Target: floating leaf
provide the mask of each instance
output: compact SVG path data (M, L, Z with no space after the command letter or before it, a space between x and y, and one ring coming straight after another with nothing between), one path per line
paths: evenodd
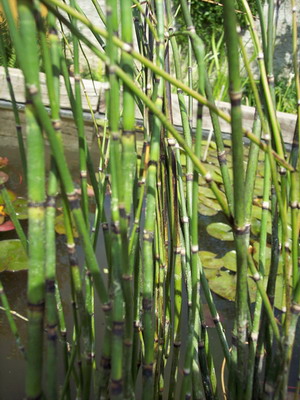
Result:
M200 194L199 196L199 200L200 204L204 204L205 206L215 210L218 211L220 211L222 209L220 205L217 200L208 198Z
M234 250L227 252L223 258L222 257L224 267L229 270L234 271L236 271L236 251Z
M260 220L256 218L252 218L251 223L251 231L254 235L259 236L259 235L261 231L261 220ZM267 222L267 233L271 234L272 227L271 224L271 219L269 218Z
M4 232L14 230L15 228L14 223L13 225L12 221L9 220L5 222L0 225L0 232Z
M265 251L265 264L264 268L265 268L264 274L267 275L269 274L270 267L271 261L271 248L266 246ZM259 268L258 261L259 263L259 242L254 242L254 246L253 244L254 249L254 253L253 258L255 262L256 262L258 266L257 268ZM283 264L281 261L279 264L277 273L281 274L282 272ZM281 260L281 256L280 254L280 258Z
M218 295L230 301L235 301L236 289L236 274L228 271L216 270L209 270L205 269L205 273L207 278L209 282L209 285L212 291ZM248 282L251 302L255 302L256 292L256 285L254 281L250 278L248 278ZM209 271L209 273L206 272Z
M14 201L17 197L16 193L10 190L7 190L7 192L11 201ZM5 203L2 196L1 195L0 193L0 204L4 204Z
M211 199L216 199L216 198L213 192L209 187L201 186L199 189L199 194L202 196L204 196Z
M13 203L13 205L16 215L18 219L23 220L28 218L28 212L27 199L20 197L18 197ZM7 209L5 208L6 213L8 213Z
M223 260L219 258L215 258L216 256L216 254L208 251L201 251L199 252L201 260L204 268L209 268L209 269L213 268L214 269L219 268L223 266Z
M215 238L219 239L223 241L232 241L234 240L232 230L230 226L224 223L219 222L217 223L213 223L207 226L207 231L209 235Z
M59 214L55 219L55 231L59 234L66 234L66 232L64 222L64 218L63 214ZM79 236L77 231L75 227L73 225L73 236L76 238L80 237Z
M28 258L20 241L21 240L8 240L0 241L0 272L6 271L10 271L14 272L15 271L24 270L28 269Z
M199 214L203 215L204 216L215 216L218 212L219 210L214 209L210 207L208 207L202 203L200 203L198 207Z

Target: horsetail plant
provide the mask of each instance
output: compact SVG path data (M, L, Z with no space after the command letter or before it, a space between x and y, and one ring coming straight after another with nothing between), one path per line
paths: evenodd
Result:
M246 0L240 1L247 20L261 81L261 86L256 84L242 36L237 31L236 12L233 0L224 0L224 35L227 48L230 116L220 109L214 99L201 31L196 32L191 16L193 2L181 0L177 11L172 0L106 0L104 9L97 0L90 0L102 24L92 23L75 0L18 0L18 22L14 19L9 0L1 0L18 61L25 77L26 109L27 185L29 224L28 234L21 229L12 201L7 200L5 189L1 186L8 213L29 255L28 291L28 340L25 344L27 368L26 377L26 398L72 399L75 395L83 399L218 399L285 399L299 313L300 290L298 257L299 247L299 147L296 142L299 132L298 120L291 154L284 142L275 109L273 83L274 23L274 1L269 1L266 25L261 2L257 2L262 38L257 34L251 8ZM90 149L85 134L82 94L85 90L80 71L82 45L87 46L105 67L105 117L100 120L88 101L96 136L95 146ZM63 78L78 134L80 190L76 190L66 157L60 113L60 73ZM201 214L203 205L233 233L233 257L228 268L222 255L205 257L207 221L212 217ZM66 312L64 293L60 288L54 229L58 205L61 198L69 268L71 315ZM224 287L228 279L234 279L236 303L232 339L222 325L215 283L224 278ZM242 126L241 64L245 69L256 104L255 118L252 131ZM204 139L203 124L204 106L210 110L215 140L207 147L205 161L202 155ZM296 4L291 0L293 21L293 60L298 98L299 92ZM45 73L50 109L46 110L41 97L39 55ZM75 78L71 78L57 27L59 23L73 62ZM214 339L219 342L229 372L220 378ZM177 39L182 35L188 38L188 68L186 72ZM230 151L221 132L219 118L231 124ZM46 164L43 130L48 138L51 160L47 183L45 178ZM218 337L212 338L210 329L206 327L206 300ZM56 372L61 347L64 355L64 374L61 378ZM46 359L43 359L44 318L48 337ZM177 27L175 13L182 12L186 28ZM103 230L105 253L99 257L97 247ZM181 127L174 125L177 99ZM9 317L9 305L0 286L1 298ZM88 181L93 187L93 200L88 200L87 189ZM47 22L41 18L41 4L47 7ZM208 207L203 199L208 192L214 206ZM19 336L11 317L10 326L19 344ZM94 42L81 28L82 23L94 37ZM282 314L275 311L282 296ZM220 394L218 380L227 381ZM97 170L91 157L97 151ZM250 139L249 152L244 145L244 139ZM261 219L258 233L254 221ZM141 127L137 118L137 109L142 118ZM66 39L68 30L73 40ZM47 376L44 389L43 372ZM78 247L77 232L82 247ZM271 247L271 260L267 256ZM12 95L15 111L17 105Z

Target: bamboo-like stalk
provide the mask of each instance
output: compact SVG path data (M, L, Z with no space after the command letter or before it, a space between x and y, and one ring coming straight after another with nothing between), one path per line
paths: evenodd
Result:
M133 94L129 88L125 86L123 92L123 108L122 145L122 159L123 179L126 184L123 197L125 215L120 215L123 220L122 236L124 260L123 281L123 285L125 300L125 308L126 312L125 317L124 360L126 360L124 366L124 372L125 376L124 381L124 392L125 398L132 398L133 389L132 384L131 368L132 360L133 326L133 264L129 263L128 256L128 226L130 222L130 216L132 209L136 171L136 153L135 134L134 130L135 126L135 103ZM120 2L122 36L122 40L132 46L133 35L132 30L132 23L131 0ZM121 62L122 69L133 79L134 67L132 58L123 52Z
M123 268L123 246L121 234L122 224L121 209L120 205L123 198L123 184L121 172L120 140L119 123L119 84L118 79L115 73L115 66L118 61L118 53L117 48L113 42L113 37L118 34L118 2L114 0L107 2L106 17L108 32L109 34L106 49L109 58L108 71L108 79L110 87L110 91L108 101L108 120L111 137L110 152L111 195L112 197L111 203L112 253L112 291L113 295L112 318L112 336L111 359L111 379L110 394L112 399L119 399L123 398L124 390L123 360L124 312L123 306L124 298L121 279Z
M259 253L258 272L263 276L265 275L266 267L266 255L267 233L267 225L269 213L269 204L270 188L271 184L270 179L270 167L269 162L267 157L265 157L264 176L263 201L262 210L261 225L259 245ZM258 290L257 294L256 299L253 322L251 333L251 338L249 354L248 361L248 375L250 379L247 382L247 386L245 395L246 399L251 399L253 390L253 381L255 362L255 357L257 346L258 337L260 325L261 312L262 308L262 298Z
M47 368L46 372L47 378L47 396L51 399L57 399L57 377L55 372L57 364L57 330L58 318L56 308L55 286L56 274L56 254L55 229L54 229L56 210L55 209L57 190L58 185L57 180L57 169L52 158L48 183L46 209L45 212L45 239L47 244L46 248L45 259L46 297L47 343ZM61 140L59 106L59 61L57 43L57 34L55 26L55 17L49 14L49 24L52 30L51 35L51 47L48 48L44 25L40 14L40 10L36 8L36 14L37 24L41 46L41 50L46 72L46 78L51 108L51 118L56 129L59 140Z
M235 241L237 257L237 273L236 302L237 324L237 365L234 366L237 389L237 398L242 398L246 382L246 359L247 327L248 321L247 312L248 308L247 295L247 272L246 239L249 227L245 223L244 173L243 160L242 126L241 107L241 86L239 72L239 61L237 27L233 1L229 0L224 0L224 26L228 60L229 90L231 105L232 148L233 170L234 202L234 223Z
M105 63L107 75L108 132L104 121L104 137L97 133L100 157L98 183L87 147L83 146L81 169L88 170L95 194L96 210L92 233L87 230L89 209L85 201L82 212L58 136L59 104L57 93L59 82L52 65L59 66L54 35L49 38L50 50L38 18L33 21L31 0L20 0L20 9L25 3L30 14L32 30L27 38L22 37L7 11L13 39L27 85L27 97L31 104L27 106L29 127L44 129L48 137L57 171L51 169L48 190L50 196L47 247L48 255L46 268L48 334L55 339L56 305L61 308L53 293L55 275L53 218L54 210L53 198L57 190L57 177L61 180L68 249L70 260L74 326L72 350L68 353L65 342L66 375L60 397L69 396L72 376L78 397L89 398L91 377L96 375L95 362L91 359L94 350L93 283L106 314L98 394L101 399L133 399L141 362L143 377L143 399L175 398L180 389L179 366L184 363L184 375L180 398L203 398L202 387L206 398L215 398L215 374L207 332L201 325L203 314L200 292L200 283L215 322L220 342L229 367L228 397L235 399L260 397L261 383L278 397L284 398L299 312L300 288L296 256L298 251L299 221L297 183L297 158L295 154L287 161L278 126L270 88L266 85L269 69L259 55L259 60L269 127L266 121L243 44L239 43L254 94L260 120L250 133L241 127L238 39L235 26L233 0L224 0L225 32L228 50L232 117L227 117L214 105L207 80L205 97L205 74L203 45L195 32L190 16L190 2L181 1L187 24L190 44L188 64L191 68L193 50L198 70L198 89L194 90L189 67L189 85L183 84L176 34L165 35L165 18L169 27L172 21L170 1L134 2L133 11L129 1L107 0L107 18L93 1L108 29L97 28L90 23L74 0L71 7L56 0L43 0L60 22L69 28L75 39L76 80L79 84L78 53L78 40L87 45ZM234 231L237 254L237 316L234 331L238 335L231 355L198 253L198 215L199 173L213 191ZM232 124L234 202L228 171L224 164L222 136L215 121L217 147L226 196L200 160L203 105L207 105L216 118L220 116ZM251 255L247 253L256 167L260 148L266 153L265 177L258 271ZM29 70L24 43L31 41L36 23L39 28L51 108L51 119L42 103L38 85L37 47L32 48L28 54L33 55L33 71ZM282 265L285 278L285 304L287 310L281 319L282 329L278 327L273 308L277 270ZM263 280L267 234L269 187L271 179L274 186L272 211L273 218L271 275ZM108 279L103 280L95 254L98 231L102 222L108 263ZM136 157L135 142L135 102L143 114L145 144L141 156ZM78 86L73 93L63 56L61 66L74 116L82 122ZM56 398L54 339L48 346L48 382L47 397ZM171 85L177 88L185 138L172 125ZM81 277L72 230L71 217L75 221L83 246L88 272ZM247 266L258 287L256 307L252 316L248 307L250 303L247 282ZM191 105L194 98L198 103L196 141L193 146L191 131ZM252 142L245 180L242 138L245 134ZM100 45L94 45L77 29L77 20L88 26ZM188 337L185 355L179 345L186 314L188 319ZM139 51L132 48L131 14L134 15ZM169 42L172 46L176 78L169 72ZM187 179L185 183L181 161L182 153L187 157ZM120 119L120 81L123 85L123 119ZM293 239L293 268L297 276L292 278L292 264L288 242ZM117 37L119 10L121 14L122 41ZM111 221L106 215L104 204L110 198ZM256 52L259 46L248 11ZM39 313L39 335L43 334L39 307L30 314ZM285 176L279 176L276 163L285 168ZM170 386L166 388L168 364L171 368ZM188 94L190 107L186 107L182 91ZM61 15L58 9L68 11L70 21ZM289 203L291 209L292 235L289 231ZM260 140L260 122L267 142ZM39 396L42 391L40 381L34 388ZM30 180L30 193L37 189ZM39 1L34 6L37 18ZM60 311L61 328L65 324ZM280 369L284 370L283 377L278 376ZM255 364L254 355L261 356ZM106 187L111 193L105 198ZM8 0L2 0L8 10ZM84 299L84 279L87 283ZM270 36L265 52L271 43ZM271 144L269 130L273 136Z
M296 4L295 0L291 0L292 12L292 28L293 64L295 77L297 101L297 121L295 133L295 136L298 140L298 146L299 148L300 136L300 100L300 82L299 67L298 56L297 23ZM297 284L299 273L297 264L299 250L297 245L299 236L299 230L297 230L297 212L295 206L297 199L297 195L294 190L291 194L291 200L290 204L292 216L292 249L293 271L293 287L295 288ZM298 159L298 167L299 165L299 154L294 158ZM298 180L299 178L299 172L298 174ZM298 196L298 202L299 200L299 194Z
M29 244L28 248L29 256L29 266L27 299L28 303L28 333L27 356L26 385L26 395L30 398L38 398L42 393L43 336L44 300L45 293L44 288L45 279L44 272L44 217L45 187L44 142L40 125L36 118L31 104L27 104L26 108L27 132L27 158L31 160L27 167L28 197L28 209L29 225L28 236ZM15 32L15 38L23 49L23 54L26 54L28 58L24 58L22 62L26 63L27 68L26 85L34 85L39 86L39 67L36 30L32 6L30 2L25 0L18 3L19 23L20 34ZM4 3L5 12L10 24L14 24L10 16L10 10L8 4ZM29 100L28 91L27 92L27 100Z
M159 159L160 147L160 138L161 124L159 119L154 116L153 121L152 133L150 147L150 153L146 185L146 200L145 219L143 235L143 265L144 269L143 274L143 318L144 332L145 354L143 362L143 378L144 382L143 393L143 400L151 399L153 396L153 373L154 353L153 349L154 337L154 330L152 316L154 304L153 291L153 274L154 270L153 259L153 247L155 220L155 203L157 164ZM164 39L163 2L160 0L156 0L156 14L158 22L157 28L159 41L157 44L157 62L160 67L163 67L164 53L164 47L163 43ZM157 86L157 95L155 102L158 109L162 110L163 88L163 80L159 79Z

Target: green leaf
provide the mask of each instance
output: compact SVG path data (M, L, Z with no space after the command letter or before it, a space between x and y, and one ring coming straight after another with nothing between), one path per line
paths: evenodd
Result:
M55 219L55 231L59 234L66 234L64 222L64 218L63 214L59 214ZM76 239L77 238L79 237L78 233L76 229L73 224L73 235Z
M227 252L223 258L222 257L224 267L229 270L234 271L236 271L236 251L234 250Z
M222 209L220 205L217 200L209 198L208 198L204 196L200 193L199 198L199 202L207 207L208 207L214 210L219 211Z
M206 277L207 277L211 290L218 295L230 301L235 301L236 293L236 279L237 275L234 273L228 271L224 271L216 269L214 270L210 270L204 269ZM256 292L256 285L254 281L250 278L248 278L248 282L251 302L255 302Z
M231 227L228 225L224 223L219 222L217 223L213 223L207 226L207 231L209 235L215 238L219 239L223 241L233 241L234 239Z
M218 210L212 208L205 205L201 203L198 206L199 215L200 214L204 216L215 216L218 212Z
M204 268L214 269L219 268L223 266L223 260L220 258L216 258L216 254L208 251L200 251L199 254L200 254L200 258Z
M13 202L13 206L16 213L18 219L23 220L28 219L28 210L27 199L20 197L19 197L14 201ZM8 215L8 211L5 207L5 211Z
M11 201L14 201L17 197L16 193L10 190L7 190L7 192ZM5 204L4 200L1 194L0 195L0 204Z
M14 240L8 240L0 241L0 272L7 271L11 271L13 272L28 269L29 265L28 262L28 258L22 245L20 240L12 239Z

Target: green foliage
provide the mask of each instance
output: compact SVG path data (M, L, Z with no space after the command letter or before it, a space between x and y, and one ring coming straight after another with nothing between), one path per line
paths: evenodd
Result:
M282 76L276 83L275 87L276 105L278 110L283 112L292 113L297 113L297 104L296 89L296 85L295 81L292 75L287 78Z
M214 33L217 41L220 39L224 30L223 27L223 7L218 3L210 3L206 1L191 0L191 15L197 32L204 42L208 53L212 50L211 38ZM237 13L238 21L242 29L245 29L247 25L245 17L243 13ZM177 15L177 21L178 27L184 29L185 25L183 16L180 9ZM248 3L254 15L257 13L256 5L256 0L249 0ZM179 38L179 43L186 47L187 42L187 38L183 36ZM180 5L180 0L173 0L176 8ZM241 9L238 1L237 9ZM222 46L223 50L224 46Z
M8 65L8 67L18 67L16 57L15 50L12 44L6 21L2 18L2 14L0 12L0 34L3 41L5 50L5 54ZM4 64L3 56L0 51L0 65Z

